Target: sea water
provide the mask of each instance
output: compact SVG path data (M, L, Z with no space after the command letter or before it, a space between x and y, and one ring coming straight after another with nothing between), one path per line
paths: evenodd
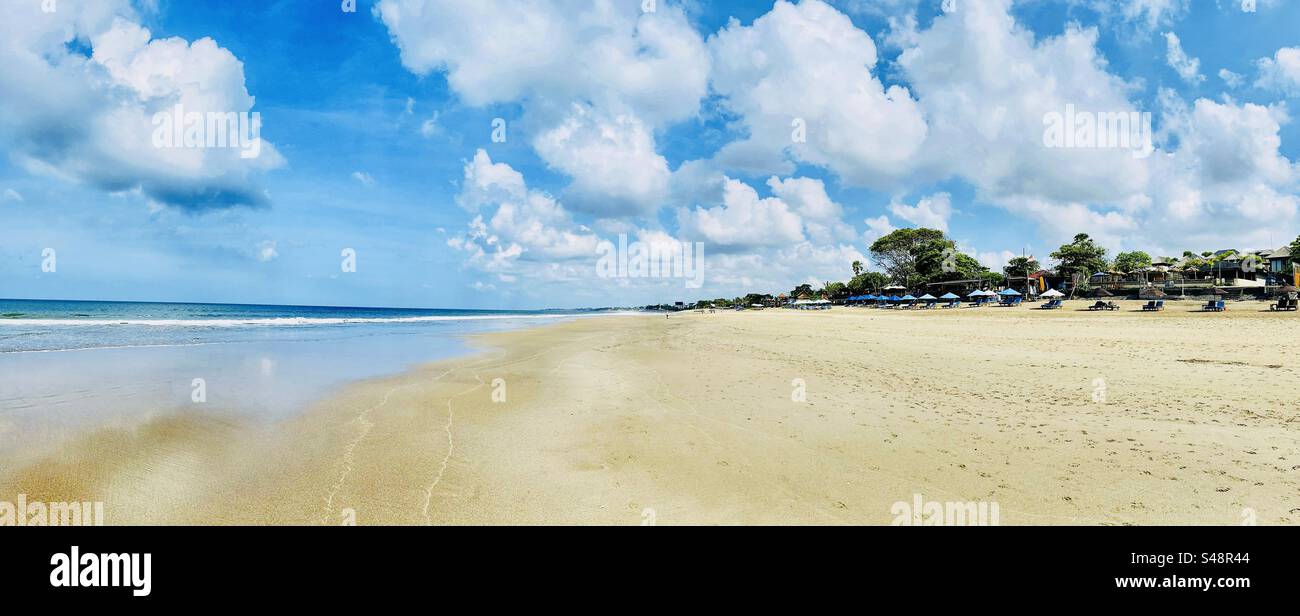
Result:
M149 412L221 410L276 418L302 410L309 402L348 382L402 372L415 365L466 353L465 335L515 328L605 313L590 311L497 311L162 303L0 300L0 446L22 440L27 429L49 430L93 420Z

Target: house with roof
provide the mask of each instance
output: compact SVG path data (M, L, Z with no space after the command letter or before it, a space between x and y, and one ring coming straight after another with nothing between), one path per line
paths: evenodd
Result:
M1266 257L1269 263L1268 272L1278 274L1290 274L1292 269L1290 266L1291 254L1289 246L1284 246L1276 250L1269 252Z

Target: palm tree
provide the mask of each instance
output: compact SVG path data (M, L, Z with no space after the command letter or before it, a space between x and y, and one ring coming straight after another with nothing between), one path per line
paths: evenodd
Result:
M855 277L861 274L864 268L862 262L855 260L852 264L852 270Z

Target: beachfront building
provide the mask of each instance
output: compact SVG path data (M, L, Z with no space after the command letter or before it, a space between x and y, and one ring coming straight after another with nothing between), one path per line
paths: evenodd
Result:
M962 280L954 280L926 283L924 292L937 296L947 293L953 293L965 298L970 292L987 287L989 281L982 279L966 279ZM896 292L895 289L904 289L901 287L888 287L884 290L887 294L892 292Z
M1165 256L1154 260L1151 266L1127 273L1116 271L1099 272L1088 278L1088 285L1094 289L1104 289L1116 296L1156 297L1153 288L1169 295L1203 295L1215 288L1226 289L1233 295L1264 295L1270 286L1289 284L1289 249L1248 251L1219 250L1195 261Z
M1047 270L1039 270L1026 276L1010 276L1005 279L1007 287L1023 292L1030 297L1034 297L1051 289L1064 290L1069 288L1069 278Z
M1290 246L1284 246L1276 250L1269 251L1266 257L1268 262L1267 273L1269 285L1297 285L1300 281L1300 274L1292 263Z

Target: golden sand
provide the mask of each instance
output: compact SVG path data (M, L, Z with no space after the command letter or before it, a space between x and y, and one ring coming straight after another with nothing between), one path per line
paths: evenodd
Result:
M103 500L108 523L395 524L890 524L897 501L997 502L1002 524L1282 524L1300 522L1300 315L1264 313L1257 304L1232 304L1227 314L1196 313L1192 303L1170 303L1164 313L1146 314L1127 301L1123 312L1089 313L1080 301L1060 311L991 308L909 313L851 308L820 312L775 311L593 318L476 338L482 353L355 385L290 420L268 424L191 412L164 413L138 425L91 431L0 471L0 501L21 493L48 501Z

